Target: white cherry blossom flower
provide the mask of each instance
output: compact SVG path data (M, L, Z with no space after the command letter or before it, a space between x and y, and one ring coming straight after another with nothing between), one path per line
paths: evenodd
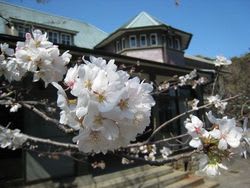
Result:
M199 100L197 99L193 99L191 102L192 111L193 110L198 110L197 104L198 106Z
M207 97L207 99L210 104L214 104L214 107L218 109L221 114L223 113L227 105L227 102L223 102L221 101L221 97L218 95L214 95L216 96L211 96Z
M19 108L23 107L18 103L16 103L12 105L10 109L10 112L17 112Z
M203 127L204 123L196 116L192 115L190 115L190 120L189 118L183 123L185 123L185 127L188 131L188 135L189 133L192 137L192 139L189 143L189 145L195 148L199 148L203 146L202 145L201 137L208 137L209 135L209 134Z
M57 82L62 80L63 76L66 72L66 65L69 63L71 56L67 51L60 56L59 48L52 43L48 41L46 33L44 34L39 30L34 30L32 34L26 34L26 38L25 42L18 42L15 54L17 62L21 68L27 71L34 73L33 81L35 82L41 79L45 82L45 87L52 82Z
M226 117L221 118L223 119L218 119L212 116L211 112L207 114L209 120L213 123L217 125L218 125L218 129L216 128L209 132L210 135L214 138L219 140L218 147L218 148L222 150L226 150L228 147L228 145L234 148L238 147L240 145L240 141L242 137L242 132L243 132L242 128L238 127L236 127L236 123L235 119L229 119Z
M65 85L69 87L71 89L73 89L74 85L76 81L78 70L78 65L76 65L72 68L68 69L67 73L64 80Z
M127 146L131 141L135 141L138 134L141 134L150 123L151 107L156 103L150 94L153 89L152 85L141 81L136 77L132 79L129 79L129 75L123 71L117 71L117 67L114 63L114 60L110 60L107 64L105 59L100 58L90 57L90 61L83 59L86 64L83 64L70 69L69 70L64 81L70 92L73 96L75 102L72 105L65 92L58 84L54 83L53 84L58 90L58 97L57 104L60 109L61 107L60 119L60 123L67 124L76 130L80 129L79 135L73 139L78 143L79 150L85 152L107 152L107 150L113 150L122 147ZM96 145L101 142L106 145L102 147ZM90 141L93 137L96 140L90 143L85 143Z
M226 170L228 170L228 168L224 165L223 164L216 161L216 159L212 158L213 159L209 159L207 155L204 154L200 159L199 164L199 169L207 175L210 176L217 176L221 174L220 169L220 168Z
M9 44L5 43L4 44L0 44L0 46L2 54L6 54L8 56L13 56L14 54L14 50L10 48L9 49Z
M224 66L225 65L226 66L232 64L232 61L227 59L226 57L222 56L216 56L216 60L214 62L215 66Z
M163 158L166 159L168 159L168 157L171 153L172 155L172 151L168 148L164 146L160 151L160 153L161 153Z
M5 148L7 147L14 150L21 147L24 142L25 142L27 138L22 134L21 134L19 129L12 130L4 127L0 126L0 146L1 148Z

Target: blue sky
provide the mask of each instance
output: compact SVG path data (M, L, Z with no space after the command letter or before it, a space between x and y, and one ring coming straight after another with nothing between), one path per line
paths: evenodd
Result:
M145 11L165 23L179 29L192 33L193 37L189 47L189 49L185 52L190 55L202 55L212 57L219 55L224 55L228 57L238 56L250 51L250 0L208 0L204 1L200 0L179 0L179 6L175 6L175 0L47 0L48 2L44 4L40 4L33 0L3 0L6 2L34 9L45 12L68 17L92 24L106 32L110 33L121 26L140 12Z

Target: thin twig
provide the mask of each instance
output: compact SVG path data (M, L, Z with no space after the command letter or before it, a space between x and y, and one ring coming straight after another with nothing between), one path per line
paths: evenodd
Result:
M191 156L195 153L201 152L198 150L193 150L193 151L185 153L180 154L173 156L167 158L169 159L158 159L154 161L146 160L143 158L139 157L135 157L128 155L120 154L120 156L124 157L130 160L140 161L148 164L156 166L160 166L165 164L177 161L183 158L186 158Z
M165 122L158 127L147 140L146 142L148 142L162 129L174 121L184 116L196 111L201 109L206 108L213 105L213 103L210 103L200 106L196 109L192 109L181 114L176 116L173 118ZM242 95L240 94L232 97L226 98L228 99L220 100L223 102L234 99Z
M75 131L71 128L69 128L62 124L61 125L57 119L54 119L48 116L44 113L39 110L35 107L24 102L20 102L21 105L32 111L41 117L45 120L54 124L61 130L65 132L66 133L71 133Z
M49 139L45 139L41 138L28 135L24 134L23 134L26 139L27 137L27 141L25 142L30 141L35 143L39 143L46 144L58 147L60 147L68 149L78 150L78 146L75 144L65 143L61 142L53 141Z

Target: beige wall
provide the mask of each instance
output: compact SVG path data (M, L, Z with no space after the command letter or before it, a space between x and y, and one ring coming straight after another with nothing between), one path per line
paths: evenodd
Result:
M142 49L138 50L136 49L123 52L122 55L126 55L128 56L140 58L159 62L164 62L163 57L163 55L162 48L152 48L150 49Z

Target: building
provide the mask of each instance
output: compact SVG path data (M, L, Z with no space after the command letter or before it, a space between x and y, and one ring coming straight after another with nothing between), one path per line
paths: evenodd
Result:
M138 75L143 79L154 82L156 86L175 75L184 75L196 68L201 75L206 76L209 80L213 80L213 72L207 69L213 67L210 61L195 57L185 55L185 51L191 42L192 34L176 29L161 22L144 12L141 13L117 30L109 35L96 27L89 24L67 18L52 15L21 7L0 2L0 43L6 42L14 45L17 41L24 40L24 34L36 28L46 31L50 40L58 45L62 51L69 50L74 57L74 61L78 57L91 55L100 56L106 59L115 59L118 65L124 65L135 69L134 75ZM0 171L0 182L15 179L23 183L30 182L34 182L46 179L96 173L87 162L83 164L66 157L62 157L58 160L50 160L38 157L37 153L18 150L14 152L12 151L0 150L0 168L7 171ZM151 127L155 127L164 122L172 117L185 111L189 108L187 103L194 98L198 98L202 101L202 86L192 91L189 86L178 89L169 91L155 97L157 103L153 111ZM24 132L31 135L62 141L71 141L71 136L66 136L49 123L44 121L36 115L31 113L26 109L22 109L19 113L12 115L1 106L0 123L5 125L7 121L14 120L13 124ZM32 95L39 99L46 97L51 101L55 101L55 90L51 87L46 91L39 82L33 85ZM179 134L185 131L181 119L175 122L168 128L164 130L165 137L168 133ZM107 173L122 168L119 161L115 161L106 160L108 167L103 173ZM24 82L22 87L29 87L29 82Z
M49 40L55 44L59 44L72 46L76 46L86 48L92 48L107 36L107 33L94 26L90 24L68 18L58 16L36 11L31 9L26 8L17 6L2 2L0 2L0 33L4 34L8 34L14 36L24 37L25 33L29 32L33 29L39 29L47 32Z

